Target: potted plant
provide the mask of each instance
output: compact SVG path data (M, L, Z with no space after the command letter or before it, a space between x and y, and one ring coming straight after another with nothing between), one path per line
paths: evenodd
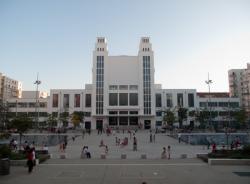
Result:
M10 172L10 160L9 158L11 154L11 151L8 145L1 145L0 148L0 175L8 175Z

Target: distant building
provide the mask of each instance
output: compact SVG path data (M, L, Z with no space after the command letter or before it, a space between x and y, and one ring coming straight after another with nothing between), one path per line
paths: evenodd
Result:
M233 117L233 111L235 111L239 110L240 106L240 102L239 98L235 97L230 97L229 93L223 92L215 92L217 93L211 92L212 93L197 92L198 109L203 110L210 112L210 117L209 117L211 125L218 125L219 127L223 127L231 125L231 128L235 122L234 118Z
M4 100L3 101L10 98L20 98L22 94L22 84L21 82L10 78L6 76L1 73L0 74L0 100Z
M229 85L230 96L233 97L239 97L241 102L242 107L247 111L250 116L250 63L248 63L247 66L247 68L243 69L232 69L228 71Z

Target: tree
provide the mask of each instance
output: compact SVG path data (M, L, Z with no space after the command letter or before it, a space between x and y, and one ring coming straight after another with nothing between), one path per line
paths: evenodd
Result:
M178 114L179 128L182 128L183 122L186 118L187 120L187 113L188 109L186 108L180 107L178 110Z
M14 129L16 129L19 134L20 138L19 147L20 150L21 148L21 142L23 133L27 131L28 129L32 128L32 123L33 123L31 119L25 116L19 116L15 118L11 121L10 127Z
M171 126L172 128L174 121L175 123L175 118L176 120L174 112L172 112L172 111L168 109L167 111L163 111L164 113L163 121L167 123L167 125Z
M48 126L51 128L57 125L57 118L51 114L48 115L47 123L48 121Z
M65 111L65 112L60 113L59 116L59 120L64 124L62 125L67 126L68 121L69 113Z
M245 128L246 127L247 115L245 110L243 109L241 109L241 110L233 112L233 116L235 120L239 123L242 128Z
M200 128L203 129L206 127L206 122L208 122L210 114L208 110L204 109L205 110L197 110L195 114L196 121L197 120L200 124Z
M80 122L83 122L84 116L84 112L80 111L74 111L71 115L71 120L75 127L78 126Z

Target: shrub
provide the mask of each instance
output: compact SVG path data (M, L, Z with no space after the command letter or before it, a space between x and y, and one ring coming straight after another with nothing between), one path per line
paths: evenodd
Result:
M26 155L25 154L12 152L10 156L10 159L13 160L21 160L26 159Z
M11 154L11 148L10 150L9 146L5 145L1 145L3 146L0 146L0 158L9 158Z

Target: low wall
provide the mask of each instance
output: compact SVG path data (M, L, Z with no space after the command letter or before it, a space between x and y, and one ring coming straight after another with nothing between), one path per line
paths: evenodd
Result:
M250 165L250 159L208 159L208 164L211 165Z

